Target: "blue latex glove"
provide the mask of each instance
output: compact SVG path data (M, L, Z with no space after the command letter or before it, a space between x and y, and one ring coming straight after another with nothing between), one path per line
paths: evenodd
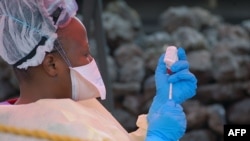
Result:
M156 91L156 95L153 100L152 104L150 108L149 113L153 113L158 110L160 106L168 100L169 96L169 86L171 82L173 86L172 89L173 99L176 103L180 104L192 97L196 94L197 84L197 80L195 76L189 71L189 63L188 63L185 51L183 48L178 48L178 56L179 60L174 63L171 67L172 74L171 75L167 74L166 63L165 65L164 58L165 53L160 57L155 73Z
M148 128L146 137L146 141L176 141L180 139L184 134L186 130L186 118L182 108L180 104L176 104L173 100L168 100L163 104L162 104L156 112L151 114L150 116L151 116L148 121Z

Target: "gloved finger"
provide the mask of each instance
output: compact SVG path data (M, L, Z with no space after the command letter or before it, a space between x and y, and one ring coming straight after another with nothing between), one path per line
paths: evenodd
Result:
M186 81L195 82L196 84L197 80L194 74L193 74L187 70L183 70L181 71L180 71L169 76L168 81L170 83L175 83L179 81Z
M171 71L174 73L185 69L189 69L189 65L188 61L184 60L182 60L175 62L171 67Z
M180 60L187 60L186 52L185 51L182 47L178 47L178 51L177 52L179 61Z
M159 74L166 74L166 65L164 61L164 58L165 54L162 54L159 59L158 62L155 73L156 75Z
M189 83L184 82L182 83L177 83L173 85L173 95L172 97L175 102L180 104L189 99L195 96L197 87L195 84L191 83ZM185 85L183 84L185 83Z
M155 73L155 78L156 86L157 88L161 87L161 86L166 84L167 83L168 75L166 72L166 65L164 61L164 58L165 54L162 54L159 59L158 62L158 63Z
M189 65L187 61L185 61L187 62L183 61L187 59L185 51L183 48L179 47L178 50L178 57L180 61L178 61L172 65L171 70L172 72L176 72L180 70L182 70L186 68L189 68ZM166 65L164 61L164 58L165 54L162 54L159 59L158 62L157 67L155 73L158 74L158 73L162 74L166 74Z
M158 87L158 88L162 86L162 85L166 85L168 82L168 76L170 75L166 74L155 74L155 79L156 87Z
M183 71L177 75L176 74L172 75L170 81L174 80L175 81L171 82L173 85L172 92L172 96L173 100L177 103L182 103L188 99L192 98L196 93L197 85L197 80L193 74L186 70L184 71Z

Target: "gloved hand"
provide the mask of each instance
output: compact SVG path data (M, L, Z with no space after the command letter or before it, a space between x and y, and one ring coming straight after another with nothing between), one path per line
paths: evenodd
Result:
M173 100L167 100L165 103L160 106L158 110L151 114L149 115L151 116L148 121L148 128L146 137L146 141L176 141L180 139L184 134L186 130L186 118L182 108L180 104L176 104Z
M168 100L169 96L169 86L171 82L173 86L172 89L172 97L175 102L179 104L183 103L183 102L192 97L196 94L197 84L197 80L195 76L189 71L189 63L188 63L185 51L183 48L178 48L178 56L179 60L174 63L171 67L172 74L171 75L167 74L166 63L165 65L164 58L164 54L160 57L155 73L156 91L156 95L153 100L152 104L150 108L149 113L154 113L158 110L160 106Z

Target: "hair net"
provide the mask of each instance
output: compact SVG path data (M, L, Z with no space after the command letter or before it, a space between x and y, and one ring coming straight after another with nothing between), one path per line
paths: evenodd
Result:
M36 66L40 64L43 60L46 52L52 51L54 45L54 41L58 38L57 37L56 31L58 27L62 27L66 26L69 22L72 16L75 16L78 8L75 0L0 0L0 54L3 59L8 63L15 66L20 69L26 69L30 66Z

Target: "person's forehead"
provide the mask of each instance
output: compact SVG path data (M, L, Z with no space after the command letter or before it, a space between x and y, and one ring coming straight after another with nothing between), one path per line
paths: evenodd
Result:
M83 55L81 54L85 54L90 51L89 50L88 40L86 30L83 24L78 19L74 18L73 17L69 24L65 27L61 29L58 30L58 37L60 44L61 42L62 47L66 53L69 59L73 62L76 62L73 60L78 60L76 59Z
M76 32L71 32L77 30L79 30L77 31L81 30L86 33L86 29L82 22L77 18L75 17L73 17L68 24L68 25L62 28L58 28L57 32L59 36L66 36L70 33L74 33Z
M72 18L72 19L69 24L65 27L57 31L58 37L58 38L63 44L67 44L72 43L70 44L75 44L79 43L80 45L87 44L88 44L88 41L87 34L85 26L81 23L82 22L76 19L77 18Z

